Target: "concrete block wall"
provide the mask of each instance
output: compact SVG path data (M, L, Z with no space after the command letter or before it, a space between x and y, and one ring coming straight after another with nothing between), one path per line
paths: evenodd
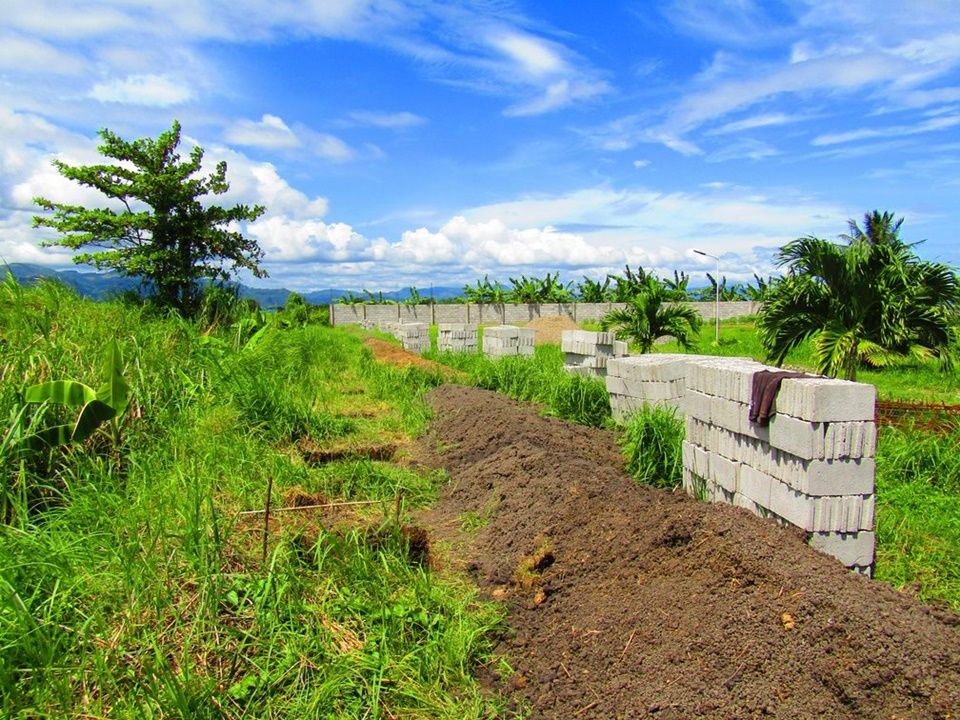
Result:
M395 335L402 343L405 350L420 354L430 349L431 345L429 331L430 326L426 323L403 323L397 325Z
M522 328L510 325L502 325L484 329L482 348L485 355L494 358L515 355L525 355L530 356L534 354L534 340L535 330L531 328Z
M870 574L874 555L875 470L876 426L874 420L875 388L871 385L818 377L783 380L768 427L749 421L753 374L769 368L750 359L683 356L674 361L627 358L609 362L607 380L612 406L620 405L620 417L644 402L659 402L672 381L675 396L669 400L685 414L686 438L683 444L684 488L688 492L715 502L729 502L757 514L808 531L810 545L838 559L854 571Z
M607 361L606 385L614 418L622 421L645 404L662 405L679 409L684 396L686 372L686 363L694 356L679 354L646 354L642 355L612 358Z
M540 317L568 316L576 322L599 321L611 310L626 308L625 303L555 303L533 304L427 304L410 305L402 304L336 304L330 304L330 317L332 325L357 324L367 321L427 322L432 323L451 322L485 324L525 323ZM745 301L733 301L719 303L720 319L756 314L760 308L760 303ZM713 320L718 306L713 302L689 302L705 320Z
M561 350L565 353L564 367L567 372L602 377L607 375L607 366L610 359L626 356L628 352L627 343L616 339L613 332L595 332L579 330L568 330L561 333Z
M439 323L438 328L438 350L456 352L478 352L478 326L474 324L456 323Z

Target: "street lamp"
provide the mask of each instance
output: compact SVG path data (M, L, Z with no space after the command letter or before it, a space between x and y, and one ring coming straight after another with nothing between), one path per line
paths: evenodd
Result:
M716 323L716 343L719 347L720 331L720 258L700 250L694 249L694 253L714 259L717 263L715 283L716 287L716 303L715 307Z

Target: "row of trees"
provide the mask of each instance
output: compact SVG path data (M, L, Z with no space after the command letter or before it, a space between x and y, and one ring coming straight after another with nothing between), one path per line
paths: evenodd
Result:
M903 220L888 212L865 215L862 227L852 220L841 244L810 236L799 238L780 249L777 260L784 277L751 285L727 284L725 278L709 277L713 287L691 292L687 274L674 272L673 278L660 278L639 268L598 281L588 278L577 284L560 282L559 273L539 277L510 278L509 288L487 278L465 287L461 301L491 303L560 303L573 301L630 303L623 312L608 316L606 324L637 340L646 351L661 334L671 334L688 345L700 329L695 311L670 301L719 298L760 300L764 302L757 329L769 359L780 365L799 344L812 342L820 372L853 379L861 365L881 367L909 360L938 358L943 369L952 369L959 339L960 285L954 270L945 264L922 261L900 235ZM35 225L55 229L61 237L42 243L76 250L74 261L140 278L161 305L191 316L201 311L204 289L245 270L263 278L262 249L238 230L240 221L253 221L265 211L262 206L219 207L206 199L227 192L226 164L221 162L208 176L199 176L204 151L197 145L183 161L177 151L181 137L181 126L176 122L156 139L144 138L128 142L104 128L99 151L119 163L75 167L59 161L53 163L64 177L97 190L114 203L112 207L91 209L35 198L37 205L48 213L34 217ZM297 295L284 316L293 324L301 323L310 311Z
M497 280L491 281L488 274L471 285L467 283L459 296L437 302L445 303L520 304L629 302L636 297L646 293L650 283L656 283L669 301L714 301L718 295L718 281L711 273L707 273L709 286L693 289L689 288L690 277L684 272L674 271L672 278L661 278L639 266L634 270L627 265L623 274L609 274L601 281L584 276L581 282L561 282L559 273L548 273L543 277L521 275L517 278L511 277L506 285ZM719 279L719 296L721 301L762 300L772 280L753 275L756 283L728 283L725 275ZM339 298L338 302L346 304L387 304L401 302L408 304L428 303L435 302L430 298L424 297L416 287L410 287L407 298L402 301L389 299L383 293L364 290L361 294L349 293Z

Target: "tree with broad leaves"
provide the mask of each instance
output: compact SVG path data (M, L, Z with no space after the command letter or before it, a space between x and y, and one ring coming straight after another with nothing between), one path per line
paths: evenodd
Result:
M657 339L663 337L673 337L683 349L690 350L695 348L702 320L697 310L690 305L680 302L670 302L670 292L659 278L649 274L636 285L637 292L628 302L627 307L611 311L602 318L601 325L604 330L613 329L618 338L637 344L641 353L647 353L651 351Z
M954 270L945 264L922 261L898 235L903 220L895 220L893 214L875 212L866 216L863 230L850 221L851 234L842 236L848 244L841 245L814 237L799 238L782 247L777 256L778 265L787 269L784 277L769 288L758 322L758 333L769 359L780 365L791 350L811 338L819 372L855 381L860 364L878 367L903 363L912 359L938 358L944 370L953 367L958 339L958 311L960 307L960 285Z
M225 161L218 163L213 173L199 177L204 149L195 145L186 161L176 152L181 138L181 125L175 121L170 129L157 137L126 141L107 129L100 130L100 154L118 163L74 167L56 159L54 164L62 176L95 189L113 201L113 207L93 208L57 203L40 196L33 201L51 214L34 216L34 226L52 227L63 235L58 239L41 243L45 246L62 246L74 250L87 250L74 256L74 262L117 271L122 275L138 277L151 285L160 304L191 315L199 308L205 282L224 282L242 268L259 277L267 276L260 266L263 253L256 242L243 236L235 227L238 222L255 220L265 211L262 206L237 205L227 208L202 202L207 195L223 195L228 189Z

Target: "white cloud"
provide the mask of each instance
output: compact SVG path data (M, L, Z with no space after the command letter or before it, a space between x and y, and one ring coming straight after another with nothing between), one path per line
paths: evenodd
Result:
M232 144L270 149L299 147L301 142L280 117L269 114L264 114L260 121L241 119L228 126L225 132L225 139Z
M154 74L140 74L119 78L95 84L89 93L89 97L101 102L152 107L166 107L182 104L193 99L193 92L189 87L168 77Z
M274 215L257 221L247 226L247 233L264 249L266 263L291 263L312 262L339 263L370 259L370 242L345 223L328 224L316 219L297 220L281 215Z
M588 99L609 92L609 86L604 82L574 81L564 78L551 83L545 87L541 96L512 106L505 111L505 115L518 117L543 114L560 108L578 100Z
M783 113L778 112L776 113L765 113L745 118L738 121L727 123L710 131L708 134L724 134L740 132L744 130L748 130L782 125L808 119L806 116L793 116Z
M308 140L313 151L318 155L327 159L340 162L346 161L355 157L355 152L347 143L334 135L322 133L311 133ZM369 147L376 155L378 150L373 145Z
M960 125L960 115L952 114L932 118L928 120L917 124L904 126L890 126L879 128L863 128L846 132L822 134L814 138L810 143L815 146L826 146L868 139L887 137L898 137L939 131L949 129Z
M957 87L941 85L960 65L960 17L952 0L921 0L913 5L884 0L866 6L841 0L802 0L782 6L776 14L758 0L720 0L708 4L694 0L675 0L668 5L666 14L683 32L717 41L720 47L706 69L679 82L672 75L668 80L679 92L663 87L676 98L672 103L623 117L589 133L596 144L606 149L625 150L642 143L658 143L689 156L697 147L711 156L705 137L845 115L846 108L857 107L860 116L953 102L959 98ZM731 120L729 116L751 110L756 114ZM767 46L789 48L785 56ZM812 108L798 114L796 106Z
M559 54L546 41L527 35L523 35L512 32L491 38L491 45L501 51L517 64L518 68L523 72L536 77L555 74L566 70L566 64Z
M22 72L29 75L49 74L64 75L79 75L86 71L85 61L80 57L66 52L40 40L7 33L0 36L0 68Z
M307 220L323 217L327 213L328 205L326 198L318 197L311 198L290 185L280 174L272 163L253 161L242 153L220 146L213 146L206 149L203 165L211 170L220 160L228 163L227 175L231 189L220 199L221 204L243 203L248 205L259 204L266 206L269 217L274 215Z
M637 159L632 162L633 166L638 169L647 167L650 165L650 161L645 159Z
M411 112L392 112L354 111L349 116L352 121L359 124L392 129L402 129L426 124L426 119Z
M778 155L779 151L768 143L751 139L743 139L728 144L706 156L706 162L723 162L733 160L751 160L755 161Z
M356 155L355 151L344 141L333 135L313 131L301 125L297 125L295 129L291 129L279 116L264 113L260 121L242 119L232 122L225 130L224 139L231 144L280 151L303 148L322 158L336 162L343 162L353 159Z

